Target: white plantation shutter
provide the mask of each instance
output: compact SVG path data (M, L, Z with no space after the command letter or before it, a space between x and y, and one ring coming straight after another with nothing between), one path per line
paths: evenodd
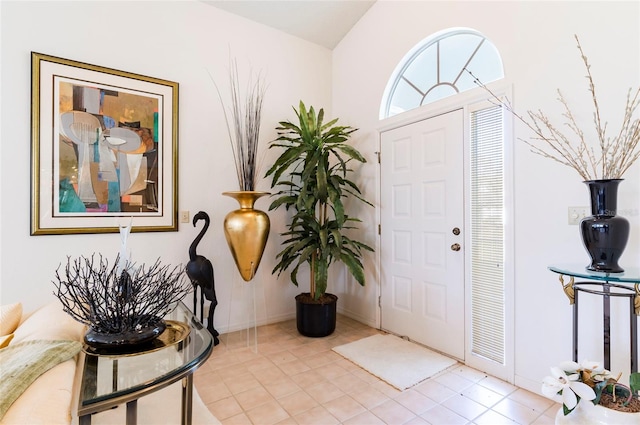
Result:
M498 105L470 112L471 134L471 162L471 310L472 318L471 323L472 353L501 364L505 363L505 328L504 235L504 162L503 139L503 111Z

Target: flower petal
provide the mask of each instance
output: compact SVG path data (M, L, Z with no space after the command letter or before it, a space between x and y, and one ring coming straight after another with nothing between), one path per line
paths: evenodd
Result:
M563 385L560 384L558 380L550 376L548 376L543 379L543 382L541 390L544 395L551 398L555 397L563 388Z
M581 365L575 362L571 361L563 361L559 366L562 370L567 372L570 373L574 373L580 370L581 369Z
M554 377L550 376L546 376L543 380L542 383L548 385L553 386L557 386L558 388L562 388L563 385L561 384L559 380Z
M568 375L567 376L568 381L578 381L581 379L581 375L579 373L576 373Z
M599 362L587 360L584 360L580 362L580 366L582 370L591 371L593 376L594 375L601 374L606 370L604 368Z
M570 385L572 391L576 393L581 399L590 400L595 399L596 395L593 389L587 385L581 382L572 382Z
M604 381L610 378L614 378L614 377L609 370L603 369L603 371L599 373L592 375L592 379L596 381Z
M562 399L563 403L567 408L571 410L572 409L577 405L577 399L576 395L572 389L568 388L566 388L562 393Z
M561 369L557 367L551 367L550 369L552 377L553 377L561 383L565 384L568 380L568 378L565 372Z

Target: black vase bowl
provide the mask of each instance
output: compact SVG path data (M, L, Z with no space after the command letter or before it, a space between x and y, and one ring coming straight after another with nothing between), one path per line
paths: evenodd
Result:
M337 311L337 303L338 297L333 294L325 293L322 300L318 301L314 301L308 292L296 296L296 319L298 332L304 336L311 337L324 337L333 333L336 327Z
M587 269L593 271L613 273L618 273L625 272L623 268L619 266L618 262L626 246L629 236L630 226L628 220L623 217L617 216L596 216L585 217L580 224L580 228L582 239L584 246L591 258L591 262Z
M90 327L84 337L85 343L91 347L106 350L113 350L128 349L133 346L142 345L151 341L158 337L166 328L166 324L163 319L155 317L151 319L145 320L145 325L137 329L128 329L117 332L110 333L97 331L95 327Z
M587 180L583 182L588 186L591 204L591 216L584 218L580 223L580 230L583 244L591 258L591 262L587 269L593 271L611 273L620 273L625 270L617 264L626 246L629 236L630 226L628 220L623 217L617 216L617 197L618 187L622 179Z

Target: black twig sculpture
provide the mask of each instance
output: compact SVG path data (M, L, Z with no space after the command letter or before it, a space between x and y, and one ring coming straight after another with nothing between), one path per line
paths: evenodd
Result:
M56 271L54 283L56 289L55 294L62 304L64 311L76 320L90 327L92 331L102 334L116 334L136 331L152 326L173 310L177 302L186 296L190 289L189 284L185 278L181 265L174 267L162 266L158 260L148 268L127 263L122 272L118 273L119 255L113 265L109 265L108 260L99 255L99 261L95 261L95 254L88 258L82 256L72 260L69 256L62 275L60 273L60 265Z
M214 339L214 346L219 344L218 334L213 325L213 317L215 309L218 303L215 291L214 272L211 262L205 257L196 253L197 246L208 229L210 222L210 218L206 212L200 211L192 218L193 226L196 227L197 221L204 220L204 226L191 244L189 250L189 254L190 260L186 267L186 272L192 283L194 288L194 314L197 310L197 288L200 287L200 313L201 321L203 318L204 302L204 298L211 301L207 321L207 328Z

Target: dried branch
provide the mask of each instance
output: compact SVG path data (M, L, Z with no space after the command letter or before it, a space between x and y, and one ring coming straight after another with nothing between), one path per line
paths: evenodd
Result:
M231 122L219 89L212 77L210 76L215 86L220 100L223 106L223 110L228 133L231 144L240 190L255 190L258 167L257 157L262 109L266 88L263 76L259 73L255 81L251 78L248 83L246 93L243 102L238 73L237 60L232 60L229 78L231 93L231 104L230 108Z
M118 333L141 329L164 317L174 309L177 302L184 298L191 289L191 285L185 277L183 267L162 266L158 260L148 268L127 263L124 271L119 275L117 271L118 257L112 266L99 254L99 263L94 260L95 254L89 258L81 257L72 260L69 256L62 275L58 266L53 283L56 288L54 293L63 305L63 310L77 321L89 326L95 331L101 333Z
M473 78L475 83L489 93L494 103L504 108L528 127L535 134L529 140L519 139L528 145L533 153L573 168L585 180L610 179L619 179L640 156L640 118L633 118L640 104L640 88L632 95L632 89L628 91L624 114L619 134L612 138L607 138L607 123L602 121L590 65L577 36L575 36L576 42L586 69L589 88L594 109L593 118L598 140L597 147L587 141L562 93L558 90L558 101L562 103L564 110L562 115L566 120L565 124L575 137L570 138L552 123L548 116L540 110L536 112L528 111L526 119L515 111L508 100L498 97L471 72L465 67L465 71Z

